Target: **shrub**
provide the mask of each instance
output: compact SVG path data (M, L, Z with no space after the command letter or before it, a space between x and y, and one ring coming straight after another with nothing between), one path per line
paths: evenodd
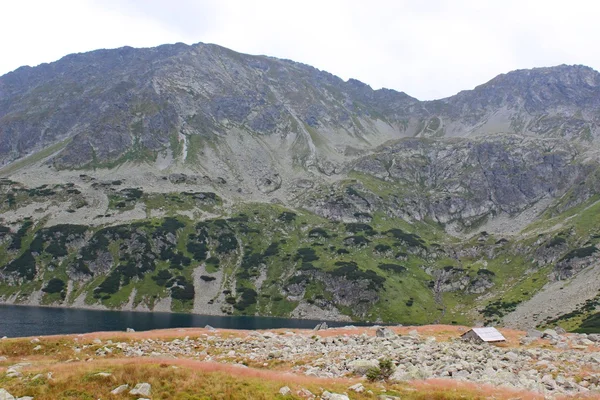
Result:
M35 277L36 271L36 263L35 259L30 251L27 251L21 255L21 256L14 260L5 267L6 272L16 272L18 276L26 278L27 280L31 280Z
M384 264L379 264L379 268L386 271L390 271L396 273L401 273L406 271L408 269L405 267L400 265L388 263L382 263Z
M366 374L367 379L372 382L376 381L381 380L387 381L392 375L394 370L394 366L393 362L389 359L380 359L378 367L373 367L368 370Z
M56 278L52 278L42 290L44 292L49 294L62 292L64 290L65 286L65 282L60 279Z
M594 246L587 246L589 247L580 248L572 250L565 255L560 261L568 261L575 258L583 258L588 257L592 255L599 250Z
M362 223L350 223L346 224L346 231L353 233L363 232L368 235L372 235L376 233L370 225Z
M228 253L237 249L238 242L234 234L230 233L224 233L217 238L219 243L216 249L217 252L221 254Z
M310 230L308 234L309 237L314 238L329 238L329 234L324 229L320 228L315 228L311 230Z
M392 249L391 248L389 245L381 244L379 244L375 246L375 250L380 253L384 253Z
M193 284L188 282L184 282L183 287L179 286L176 286L171 289L171 294L172 298L177 299L184 301L193 300L195 296L195 290Z
M167 283L172 277L173 276L171 272L167 270L161 270L154 276L152 276L152 278L156 283L157 285L162 286L166 286Z
M199 279L201 279L206 282L210 282L216 280L216 278L211 276L203 275L199 277L201 278Z
M282 221L283 222L293 222L296 218L297 215L295 213L291 212L283 212L278 216L278 220Z
M319 260L319 258L316 254L315 250L310 248L301 248L297 250L297 254L295 258L297 260L301 259L303 263L304 262L310 262Z

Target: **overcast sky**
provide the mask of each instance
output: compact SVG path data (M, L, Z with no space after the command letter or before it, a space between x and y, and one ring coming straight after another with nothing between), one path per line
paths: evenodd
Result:
M488 0L254 0L21 0L0 2L2 21L0 25L0 75L22 66L54 61L69 53L124 46L147 47L167 43L215 43L244 53L269 55L299 61L333 73L344 79L356 78L376 88L385 87L403 91L422 100L446 97L485 82L501 73L516 69L565 64L584 64L600 70L600 54L598 50L600 3L593 0Z

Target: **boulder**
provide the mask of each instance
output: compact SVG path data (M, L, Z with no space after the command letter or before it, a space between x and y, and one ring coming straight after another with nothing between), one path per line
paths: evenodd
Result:
M540 331L535 329L531 329L527 331L526 337L531 338L541 338L543 337L543 333Z
M129 385L127 384L123 384L125 385L121 385L111 391L111 394L116 395L117 395L124 392L125 391L129 388Z
M15 397L10 394L9 392L2 388L0 388L0 400L15 400Z
M357 393L361 393L365 391L365 387L361 384L363 383L357 383L357 384L350 386L348 389Z
M131 328L127 328L126 331L127 333L131 333L135 332L135 330Z
M559 326L556 326L554 330L555 330L557 334L562 335L567 333L565 329Z
M316 325L314 329L315 331L328 329L328 326L326 322L321 322L321 323Z
M362 375L366 374L369 369L378 367L379 363L377 360L373 360L359 359L349 363L348 366L351 372L358 375Z
M331 393L325 390L321 396L321 398L324 400L350 400L348 396L344 394Z
M282 396L286 396L291 394L291 389L287 386L283 386L285 387L280 388L279 392Z
M386 338L394 338L398 336L391 330L391 329L383 327L381 327L376 330L376 335L377 337Z
M151 392L151 385L148 383L138 383L129 393L132 395L134 395L149 396Z
M560 337L560 336L555 330L551 329L545 329L547 330L543 331L542 338L553 339L559 339Z

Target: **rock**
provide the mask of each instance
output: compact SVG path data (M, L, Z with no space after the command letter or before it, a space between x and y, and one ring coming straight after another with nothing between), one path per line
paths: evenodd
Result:
M543 331L542 338L557 339L561 338L560 337L560 336L555 330L551 329L545 329L547 330Z
M600 334L588 334L586 338L594 342L600 342Z
M17 400L34 400L34 398L30 396L25 396L17 398Z
M210 331L214 331L217 330L213 327L209 325L206 325L204 328Z
M316 325L314 329L312 329L316 331L328 329L328 326L326 322L322 322L322 323Z
M281 388L280 388L279 392L282 396L286 396L291 394L291 389L289 387L285 386Z
M557 334L562 335L566 334L567 333L565 329L559 326L556 326L555 329L554 329Z
M151 392L151 385L148 383L138 383L129 393L132 395L136 395L149 396Z
M381 327L376 330L376 336L382 338L394 338L398 336L392 331L389 328Z
M377 360L366 360L360 359L350 362L348 365L349 369L355 374L360 375L365 375L370 368L376 368L379 364Z
M298 396L304 399L315 399L316 396L311 392L307 389L301 388L303 389L298 390L297 393Z
M377 396L377 399L380 400L401 400L401 398L397 396L388 395L384 394Z
M34 347L33 350L34 351L38 351L42 349L42 346L40 345L38 345Z
M331 393L325 390L321 396L321 398L324 400L350 400L348 396L344 394Z
M7 359L8 358L4 356L0 356L0 362L6 361Z
M351 386L348 389L353 391L357 393L361 393L365 391L365 389L361 382Z
M40 339L39 338L35 338L30 341L32 343L39 343L40 341Z
M108 377L112 375L111 373L107 372L98 372L100 373L96 373L95 376L106 377Z
M116 395L120 394L126 391L129 387L128 383L123 385L121 385L111 391L111 394Z
M127 333L131 333L135 332L135 330L131 328L127 328L126 331Z
M4 340L9 338L7 336L3 336L1 339Z
M10 394L9 392L2 388L0 388L0 400L15 400L15 397Z
M18 368L11 367L6 370L6 376L10 378L14 378L21 377L22 375Z
M527 330L526 337L533 338L541 338L543 337L543 333L541 331L533 329Z

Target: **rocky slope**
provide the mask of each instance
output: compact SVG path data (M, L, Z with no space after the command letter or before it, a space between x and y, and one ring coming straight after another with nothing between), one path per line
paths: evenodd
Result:
M259 399L283 397L297 399L321 399L338 400L361 399L484 398L511 399L598 398L600 392L599 335L559 334L553 330L524 332L503 330L508 342L497 344L476 344L459 340L466 327L443 326L358 328L349 327L311 331L247 331L217 330L212 327L143 332L109 332L78 335L0 340L0 395L8 393L43 400L63 397L70 393L89 398L119 398L137 394L149 397L180 396L214 398L226 393L233 398Z
M583 66L562 66L510 72L478 87L441 100L423 102L391 89L374 90L357 80L344 81L328 73L292 61L240 54L215 45L173 45L149 49L126 48L71 55L53 63L19 69L0 78L0 228L0 300L10 303L192 312L212 314L245 314L418 323L505 322L519 327L559 323L571 329L594 324L599 284L586 278L585 290L578 290L582 277L598 266L600 177L598 143L600 73ZM553 304L551 313L539 309L546 302Z

